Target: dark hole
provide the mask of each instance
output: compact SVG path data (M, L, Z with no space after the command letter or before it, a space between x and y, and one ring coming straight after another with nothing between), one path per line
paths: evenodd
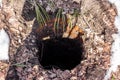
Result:
M53 38L55 39L50 39L41 41L39 44L39 52L38 52L40 64L42 65L44 69L52 69L53 67L56 68L60 68L62 70L68 69L70 70L77 66L79 64L80 64L81 61L83 56L82 57L83 49L83 43L79 40L75 39L63 38Z

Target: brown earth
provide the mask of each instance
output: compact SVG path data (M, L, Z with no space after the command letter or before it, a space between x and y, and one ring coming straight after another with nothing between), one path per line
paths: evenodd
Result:
M84 35L81 36L83 40L84 48L84 58L81 62L81 63L71 70L64 70L64 71L58 68L54 68L50 70L43 69L43 68L39 62L37 54L38 50L38 48L36 42L37 39L36 34L36 30L39 26L35 18L35 13L33 9L30 4L25 4L25 0L13 0L13 2L7 1L9 0L4 0L3 2L3 6L0 12L0 28L4 28L8 33L11 41L10 46L9 54L10 58L10 60L6 62L2 61L0 63L0 80L51 80L103 80L106 71L110 66L110 50L113 40L111 35L116 32L116 30L113 24L116 13L117 14L115 10L115 6L111 4L109 4L107 0L86 0L82 2L80 15L76 24L83 30L84 34ZM47 29L45 29L46 31L39 34L43 34L42 38L46 37L46 33ZM48 33L47 36L50 36L51 33ZM113 77L114 75L117 80L117 78L114 74Z

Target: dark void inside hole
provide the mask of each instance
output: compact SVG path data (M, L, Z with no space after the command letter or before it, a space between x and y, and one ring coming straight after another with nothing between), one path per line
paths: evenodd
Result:
M50 39L41 41L39 44L39 52L38 52L40 64L42 65L44 69L52 69L53 67L55 68L59 68L63 70L68 69L70 70L77 66L81 61L83 56L82 52L83 54L83 44L81 40L72 39L66 38L56 38L54 39Z

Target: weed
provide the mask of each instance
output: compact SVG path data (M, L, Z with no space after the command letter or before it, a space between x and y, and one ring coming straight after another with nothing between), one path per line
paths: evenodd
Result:
M68 18L66 18L66 14L64 14L64 9L63 8L59 8L58 7L57 12L55 16L55 21L53 23L54 25L53 26L55 37L58 37L60 31L58 30L62 29L62 32L66 31L65 30L66 25L66 21L67 19L67 23L70 28L74 27L76 25L78 18L79 14L79 10L75 9L74 8L74 13L73 14L69 14L71 15L75 18L75 22L73 26L72 19ZM49 15L44 8L40 3L37 3L37 1L34 1L35 10L36 14L36 18L41 27L50 26L46 23L50 21L50 19ZM52 1L48 0L48 4L50 5L51 10L54 10L55 8L55 3ZM61 28L61 23L62 23L62 27Z
M111 78L113 79L111 80L115 80L115 78L113 74Z
M38 22L41 26L44 26L48 23L46 22L50 20L50 19L48 14L43 7L39 4L38 4L34 1L35 10L36 14L36 18Z
M12 64L12 66L24 67L25 67L27 66L21 63L15 63L17 64Z
M62 9L59 9L56 15L56 18L54 23L54 27L55 35L59 34L58 33L58 28L59 30L58 26L59 28L60 16Z

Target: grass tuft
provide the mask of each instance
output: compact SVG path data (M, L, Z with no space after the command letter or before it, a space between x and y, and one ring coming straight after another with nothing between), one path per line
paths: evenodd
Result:
M59 27L58 29L60 20L61 9L59 9L56 15L55 21L54 24L54 29L56 37L58 33L58 31Z
M59 33L58 34L59 30L59 26L60 28L62 26L62 31L64 32L65 31L66 23L66 14L62 14L63 10L64 9L59 8L57 13L56 16L54 24L54 29L56 37ZM61 24L62 22L62 25Z
M53 23L54 25L53 26L55 37L58 37L60 31L58 31L62 29L62 33L63 32L65 31L66 23L66 21L68 25L71 29L73 27L72 20L73 19L68 19L66 18L66 14L63 14L64 10L62 8L58 8L58 10L55 17L55 21ZM40 25L40 27L45 27L46 25L50 26L46 23L50 21L50 19L49 15L43 7L43 6L35 1L34 2L35 10L36 14L36 18L38 22ZM78 15L79 17L79 11L76 9L75 9L73 14L71 15L74 16L76 19L75 24L74 24L75 26L77 21ZM49 3L51 7L49 8L54 9L55 5L55 3L49 0L48 1L48 5Z
M45 10L41 5L36 3L37 2L34 2L36 15L36 18L38 22L41 26L44 26L48 23L46 22L50 20L50 19L48 14Z

